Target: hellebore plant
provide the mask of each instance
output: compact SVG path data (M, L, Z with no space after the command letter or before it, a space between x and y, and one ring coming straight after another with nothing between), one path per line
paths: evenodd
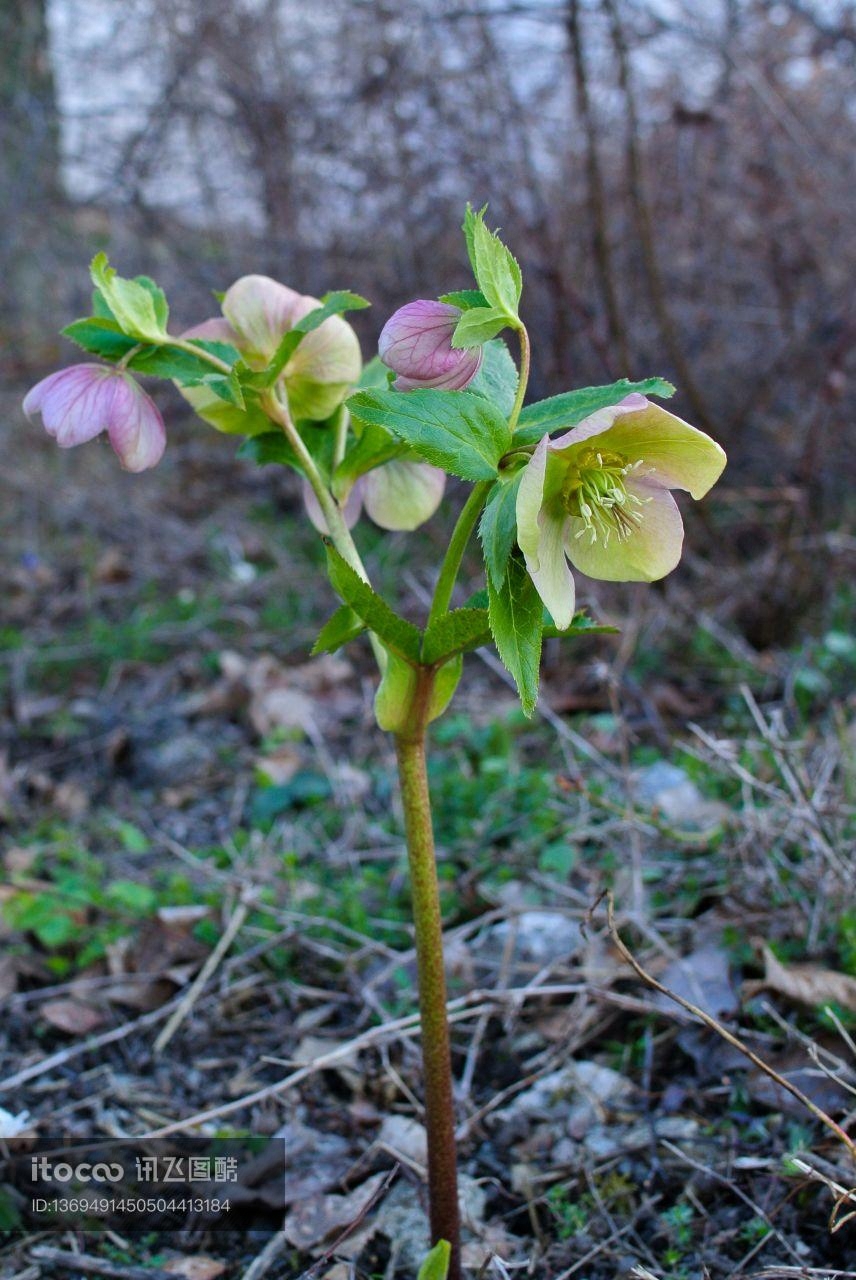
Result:
M604 631L575 611L574 582L569 565L598 580L653 581L671 572L680 558L684 528L670 489L684 489L700 499L724 470L725 454L713 440L648 399L669 397L675 389L660 378L576 390L525 406L531 343L519 312L523 278L516 260L479 214L468 208L463 227L476 287L403 306L382 328L379 356L363 367L357 337L342 314L369 305L351 292L333 292L317 302L261 275L241 278L222 297L222 314L173 337L164 293L149 278L121 279L100 254L92 263L93 315L70 325L63 333L106 365L76 365L41 381L26 397L25 411L41 413L46 428L62 447L82 443L105 430L124 467L137 472L158 463L164 447L163 421L132 375L149 375L173 381L203 420L221 431L246 437L239 457L291 467L302 477L309 517L325 538L329 580L342 603L322 629L312 652L332 652L366 632L381 672L375 702L376 721L395 740L411 879L419 985L432 1243L449 1242L449 1276L460 1274L460 1237L452 1080L439 894L426 766L426 728L446 709L458 685L465 653L493 642L516 684L524 710L531 715L537 701L542 638ZM449 474L472 485L444 553L424 627L403 618L371 586L351 531L362 510L383 529L412 530L435 514ZM477 527L485 564L485 588L460 607L451 607L462 559ZM498 334L512 330L520 346L519 368Z

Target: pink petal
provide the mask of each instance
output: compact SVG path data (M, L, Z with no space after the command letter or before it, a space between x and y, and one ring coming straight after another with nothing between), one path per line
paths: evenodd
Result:
M239 347L240 341L238 334L224 317L212 317L184 331L181 335L182 339L194 339L223 342Z
M49 376L34 386L23 401L23 409L27 416L40 412L46 430L62 448L72 447L92 439L109 426L113 399L113 384L118 376L114 370L97 364L77 364Z
M482 356L481 347L459 350L451 348L451 339L461 314L459 308L438 302L422 299L405 305L393 314L381 332L378 347L381 360L398 375L395 386L400 391L431 387L460 391L474 378L480 366Z
M124 469L136 473L153 467L161 460L166 444L166 433L162 416L153 401L131 378L123 377L114 384L113 402L108 432L110 442Z

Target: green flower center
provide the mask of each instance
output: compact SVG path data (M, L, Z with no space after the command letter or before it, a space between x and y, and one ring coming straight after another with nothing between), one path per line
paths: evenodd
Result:
M574 533L576 538L587 536L592 544L599 542L606 548L613 533L622 542L640 523L642 509L647 501L627 489L626 478L640 467L640 460L630 463L620 454L590 448L581 452L569 468L562 489L562 503L568 514L581 520L583 526Z

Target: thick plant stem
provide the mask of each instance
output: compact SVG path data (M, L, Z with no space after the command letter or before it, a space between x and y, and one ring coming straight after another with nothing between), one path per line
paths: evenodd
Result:
M426 766L424 713L415 704L412 730L396 735L397 758L405 822L415 924L427 1138L431 1245L444 1238L452 1246L448 1280L460 1280L460 1229L450 1048L439 892ZM430 695L430 676L426 673L425 702Z

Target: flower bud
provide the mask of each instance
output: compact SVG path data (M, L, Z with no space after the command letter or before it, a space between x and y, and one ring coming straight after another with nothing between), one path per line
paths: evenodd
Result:
M155 404L126 370L84 362L67 368L45 378L30 390L23 403L24 414L40 413L46 430L63 449L83 443L105 431L124 469L139 472L155 466L164 452L166 436L163 420Z
M379 354L382 361L398 375L394 384L395 390L406 391L422 388L462 390L474 379L481 365L482 347L454 349L451 344L452 336L462 313L458 308L437 301L417 300L402 307L386 322L379 339Z

